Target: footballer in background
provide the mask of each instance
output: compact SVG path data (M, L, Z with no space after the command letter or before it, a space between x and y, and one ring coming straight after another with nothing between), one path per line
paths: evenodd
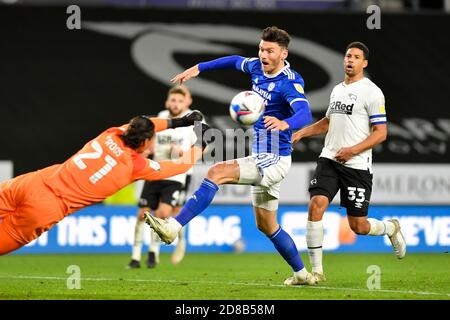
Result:
M160 218L167 218L176 214L185 203L187 189L191 179L192 167L188 172L171 177L167 179L161 180L156 183L146 181L142 190L138 205L138 213L135 228L131 260L126 268L140 268L140 264L144 233L144 211L151 210L154 215ZM180 130L176 129L169 129L163 132L156 134L156 142L154 154L150 155L155 161L162 160L169 160L181 157L185 151L189 149L190 145L196 140L196 136L193 130L193 125ZM165 109L158 114L158 117L171 119L182 117L190 112L189 106L192 104L192 99L189 89L185 86L178 86L169 89L165 105ZM154 268L159 262L159 256L161 240L157 234L150 228L151 236L147 260L147 268ZM174 252L172 256L172 263L177 264L184 258L186 247L185 228L182 228L178 235L178 241Z
M346 208L348 221L351 228L358 235L382 236L387 235L390 240L396 256L400 259L404 258L406 251L406 243L400 228L399 220L394 219L383 221L368 217L368 209L372 191L372 148L386 140L387 134L387 119L384 94L380 88L369 79L364 76L364 69L368 66L369 50L367 46L360 42L352 42L347 47L344 59L344 81L336 85L331 93L329 107L324 117L315 123L300 130L293 134L293 144L301 139L326 133L325 144L317 162L317 167L313 178L310 183L309 190L311 199L309 205L306 240L313 273L320 282L326 280L322 264L322 248L324 236L324 231L322 220L323 215L337 193L340 189L340 205Z

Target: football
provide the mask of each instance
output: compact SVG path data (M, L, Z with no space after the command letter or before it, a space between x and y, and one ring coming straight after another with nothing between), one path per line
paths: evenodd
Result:
M263 113L265 109L264 99L256 93L252 91L242 91L233 97L229 109L231 118L236 122L240 124L247 125L251 125L255 123L260 117Z

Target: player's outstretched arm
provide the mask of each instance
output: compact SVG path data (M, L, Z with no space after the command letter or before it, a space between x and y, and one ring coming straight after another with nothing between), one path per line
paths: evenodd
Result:
M155 127L155 132L159 132L165 130L169 128L173 128L191 126L197 122L201 122L203 119L203 115L199 110L195 110L181 118L166 119L162 118L151 117L150 120L154 123Z
M180 174L187 172L202 156L202 146L193 145L188 151L184 152L180 158L176 160L167 160L158 162L160 166L160 169L149 177L149 180L161 180Z
M152 166L146 166L143 173L137 175L135 179L158 180L165 179L188 171L202 156L203 151L205 150L210 140L205 139L205 132L210 128L207 124L197 121L194 126L194 131L197 137L196 143L177 160L171 160L161 161L157 163L159 169L155 170L149 168Z
M192 78L197 77L200 73L199 66L198 64L186 70L179 74L178 74L170 80L171 83L175 83L179 82L180 86L183 82L187 81Z
M246 58L236 55L228 56L205 62L200 63L192 67L177 75L170 80L173 84L178 82L181 84L186 81L192 78L197 77L200 73L208 70L223 69L235 69L240 70L243 62Z
M293 143L297 143L300 139L318 135L326 133L328 131L329 123L329 118L325 117L311 125L304 128L294 133L292 137L292 141Z

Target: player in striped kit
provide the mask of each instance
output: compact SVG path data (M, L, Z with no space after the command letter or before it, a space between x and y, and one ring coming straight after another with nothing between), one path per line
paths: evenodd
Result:
M406 253L406 244L400 229L399 222L395 219L383 221L367 217L372 188L372 148L384 141L387 136L387 121L384 96L380 88L369 79L364 76L364 69L368 66L369 49L362 42L353 42L347 46L344 62L344 68L345 76L344 81L336 85L330 95L330 103L325 117L317 122L294 133L293 138L294 143L304 138L326 133L325 144L319 158L314 176L310 183L309 190L311 198L309 205L306 240L313 273L320 282L325 280L322 264L322 246L324 234L322 220L325 211L340 189L340 205L346 208L349 225L354 232L361 235L388 235L397 258L402 259Z

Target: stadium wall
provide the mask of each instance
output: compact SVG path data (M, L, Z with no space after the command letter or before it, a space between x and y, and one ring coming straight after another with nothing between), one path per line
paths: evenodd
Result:
M14 161L14 176L64 161L86 142L108 127L122 124L136 114L155 114L162 109L171 76L197 62L233 54L256 56L261 29L269 25L275 25L287 29L292 37L288 61L305 79L305 88L315 119L323 117L331 90L343 77L342 65L343 53L348 42L358 40L367 43L371 50L368 75L385 93L389 127L389 139L374 150L375 163L450 163L450 120L448 102L450 61L441 54L450 50L450 39L443 30L450 30L449 14L382 14L381 30L370 30L365 27L368 15L359 13L290 12L150 10L81 7L81 30L69 30L66 26L67 15L65 7L39 8L2 6L0 12L2 48L1 55L2 85L0 89L0 126L7 134L1 140L0 159ZM228 104L234 94L249 87L249 78L243 73L223 70L204 74L188 83L193 92L194 106L206 114L211 125L222 130L235 126L228 114ZM293 158L296 162L315 162L323 144L323 137L306 139L294 147Z
M112 206L94 205L66 218L51 230L27 246L19 250L14 254L36 253L131 253L136 213L136 206ZM272 244L255 226L252 207L248 205L212 205L201 215L191 221L187 228L187 252L194 252L274 252ZM400 220L408 247L408 252L447 252L450 247L450 206L387 206L373 205L370 211L371 216L380 219L389 219L395 217ZM331 206L325 215L324 220L325 235L324 240L324 250L331 252L388 252L392 250L386 237L357 236L350 230L345 215L345 211L336 206ZM281 205L279 219L281 225L293 238L299 249L304 252L306 248L305 232L307 217L307 206ZM173 245L162 247L162 252L173 251ZM149 228L146 228L145 243L149 243ZM145 244L143 253L148 249Z

